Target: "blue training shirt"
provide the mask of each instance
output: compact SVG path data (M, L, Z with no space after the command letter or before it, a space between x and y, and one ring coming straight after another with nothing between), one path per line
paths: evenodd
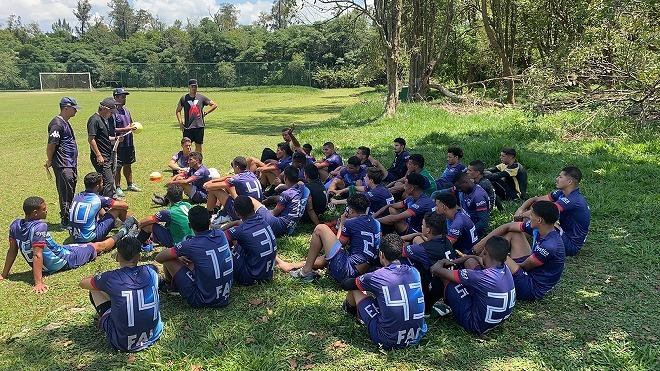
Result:
M521 231L533 236L532 249L530 256L541 265L526 272L532 280L533 292L535 299L540 299L558 283L563 271L565 259L565 252L563 242L559 233L557 230L553 230L544 237L540 236L539 232L531 227L531 220L520 224Z
M229 229L225 232L227 239L230 243L236 240L240 248L238 246L234 249L240 249L239 253L245 261L246 272L250 278L255 281L268 280L273 278L273 271L275 263L277 244L273 230L258 213L245 220L241 225Z
M76 243L84 243L96 240L96 226L98 213L103 208L111 208L114 203L114 199L107 197L91 192L84 191L77 194L72 201L69 217L73 238Z
M10 225L9 240L17 243L20 253L31 267L33 266L33 246L39 246L43 247L43 251L42 256L43 260L42 271L49 274L59 271L68 264L64 257L70 254L69 250L64 247L57 244L48 231L47 225L44 221L40 220L25 221L24 219L17 219Z

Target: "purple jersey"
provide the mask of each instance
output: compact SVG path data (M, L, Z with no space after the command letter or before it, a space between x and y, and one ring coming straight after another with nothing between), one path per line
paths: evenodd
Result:
M118 112L114 114L110 117L108 121L111 127L115 128L125 128L131 125L133 122L130 112L126 107L116 109ZM123 137L123 141L119 143L118 147L133 147L134 145L133 133L130 131ZM120 134L127 133L125 132Z
M380 223L375 219L367 215L362 215L346 220L343 225L341 231L340 238L349 240L350 246L350 253L349 260L354 267L364 263L374 264L378 260L378 256L381 233Z
M277 168L281 171L285 170L284 169L292 164L292 157L290 156L288 156L280 160L276 163Z
M355 280L359 290L372 292L376 298L378 307L367 311L372 317L379 315L378 337L382 346L390 348L399 348L404 346L418 344L427 329L424 319L424 299L422 291L420 274L415 267L395 262L387 266L361 276Z
M263 193L260 181L255 174L248 170L246 170L230 178L226 178L226 184L235 188L237 195L242 196L240 195L248 196L252 197L260 201Z
M52 158L52 166L55 168L76 168L77 164L78 150L73 130L69 122L58 115L52 119L48 126L48 144L52 144L55 145L55 151Z
M33 266L33 246L39 246L43 247L43 251L42 256L43 260L42 271L45 273L54 273L64 268L68 264L64 256L70 253L66 248L57 244L49 233L47 224L41 220L26 221L23 219L17 219L10 225L9 240L16 242L20 253L31 267Z
M207 192L203 187L204 183L211 180L210 174L208 170L204 165L200 165L200 166L197 170L190 168L186 174L186 178L194 178L192 184L197 190L205 193Z
M461 209L467 213L475 225L478 236L484 234L488 228L488 218L490 202L489 196L483 188L477 184L475 184L471 193L467 194L463 192L458 192Z
M422 244L413 244L405 246L404 245L402 257L406 259L421 272L422 270L429 271L431 266L439 260L444 259L452 260L458 257L450 242L443 236L423 242Z
M310 192L308 188L303 184L295 184L295 185L284 191L280 196L277 206L284 208L277 217L284 223L284 229L292 232L297 223L303 216Z
M590 210L586 200L579 189L575 189L567 196L560 190L555 190L547 197L556 204L560 212L559 222L562 230L577 249L579 250L586 240L590 224Z
M334 170L338 167L344 165L343 161L341 157L338 153L337 154L336 152L331 155L326 157L323 159L323 163L328 167L326 171L330 172Z
M243 221L241 225L228 229L225 233L229 242L236 240L239 246L235 248L234 255L240 254L240 259L243 259L244 269L246 275L253 281L270 280L273 276L273 271L277 248L275 236L272 229L260 215L256 214L251 217ZM235 269L234 275L240 273Z
M444 184L453 184L456 176L461 173L466 171L466 166L459 161L456 165L451 165L447 163L445 169L441 175L435 182L441 182Z
M536 299L540 299L558 283L563 271L565 259L565 254L563 242L558 231L554 230L549 233L544 237L540 237L538 230L531 228L531 220L520 224L520 230L533 236L532 249L530 257L541 265L526 272L531 279L533 294Z
M421 227L422 223L424 217L427 212L435 211L435 202L423 193L416 201L412 195L400 203L413 215L405 221L410 225L410 227L416 231L421 231Z
M516 292L512 275L507 266L503 265L498 267L491 267L487 269L461 269L453 272L455 279L460 281L460 285L449 284L446 290L453 290L445 299L447 303L452 309L460 325L469 331L481 334L495 327L510 316L514 308L516 297ZM472 301L471 306L467 307L461 304L464 300Z
M394 204L394 198L388 188L381 184L378 184L375 189L364 188L366 189L364 193L370 202L369 211L370 214L376 212L382 208L386 205Z
M218 307L228 304L230 295L230 290L233 283L233 266L232 255L225 234L219 230L208 230L188 238L174 246L172 251L176 257L185 256L193 262L194 266L192 273L194 277L194 282L199 294L197 298L203 306Z
M92 278L91 283L95 289L105 292L110 297L111 309L103 313L99 321L99 326L104 328L109 342L114 348L124 351L134 352L146 348L158 339L162 333L163 327L159 310L158 275L156 266L150 264L133 267L126 267L101 273Z
M346 187L355 186L357 181L362 180L366 175L366 170L362 168L355 174L349 173L348 168L342 168L338 174L337 178L343 180Z
M183 153L183 151L179 151L179 152L173 155L171 159L176 161L176 163L179 167L180 168L188 168L189 166L189 157L185 157Z
M460 209L455 215L453 221L447 218L447 237L452 243L454 248L465 254L471 254L472 249L478 239L475 226L469 216Z
M71 234L75 242L82 243L93 241L97 239L96 229L97 217L101 208L111 208L115 201L111 198L99 195L93 192L84 191L77 194L73 199L69 215L70 225L72 230Z

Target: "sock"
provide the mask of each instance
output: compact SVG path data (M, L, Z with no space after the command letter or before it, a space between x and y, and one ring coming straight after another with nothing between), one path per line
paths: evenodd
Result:
M145 244L146 241L148 241L151 235L151 233L146 232L142 230L141 229L137 237L137 239L143 244Z
M352 315L357 315L357 307L350 305L347 300L344 300L343 305L342 305L344 310L349 314Z

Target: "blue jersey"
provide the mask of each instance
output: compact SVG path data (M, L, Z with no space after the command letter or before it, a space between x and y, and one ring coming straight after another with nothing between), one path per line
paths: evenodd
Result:
M260 201L263 193L260 181L252 171L246 170L230 178L225 179L228 186L233 186L238 196L244 195L252 197Z
M478 235L484 234L488 228L488 218L490 202L489 196L483 188L479 185L475 184L471 193L467 194L463 192L458 192L458 197L461 209L465 211L473 222L476 228Z
M445 169L441 175L437 180L443 183L449 184L453 184L456 176L461 173L466 171L466 166L459 161L456 165L451 165L447 163Z
M16 242L21 254L29 265L33 267L33 246L39 246L43 248L42 256L43 260L42 271L49 274L59 271L67 265L66 255L71 253L64 247L57 244L53 239L48 230L47 224L41 220L26 221L23 219L17 219L10 225L9 240Z
M176 163L179 167L180 168L185 168L189 167L189 157L185 157L183 153L183 151L179 151L179 152L173 155L171 159L176 161Z
M405 221L416 231L421 231L421 227L422 223L424 217L427 212L435 211L435 202L423 193L416 201L413 196L409 197L402 202L402 206L406 207L406 211L408 211L413 215Z
M211 180L210 174L208 170L205 166L201 165L197 170L190 168L186 174L186 178L194 178L192 184L197 190L206 193L207 191L203 188L203 184Z
M386 347L393 348L399 348L404 346L418 344L428 329L424 320L424 300L420 275L416 268L397 262L356 278L356 284L361 291L368 291L374 294L379 308L373 308L374 315L380 313L378 332L380 342Z
M160 304L158 290L159 279L157 269L153 264L130 267L126 267L101 273L92 278L92 287L109 295L111 303L111 309L103 315L98 323L105 328L108 340L114 348L124 351L134 352L146 348L159 338L163 329L159 308ZM105 316L110 316L111 324L103 322Z
M532 280L533 290L533 294L536 299L540 299L558 283L563 271L565 259L565 252L563 242L558 231L554 230L549 233L544 237L540 236L539 232L531 227L531 221L520 223L520 230L533 236L531 256L534 260L541 265L526 272Z
M366 169L360 168L358 172L354 174L348 172L348 168L342 168L338 174L337 178L343 180L346 187L352 186L356 186L357 181L362 180L366 175Z
M52 158L52 166L55 168L76 168L77 164L78 150L73 130L69 122L58 115L52 119L48 126L48 144L52 144L55 145L55 151Z
M448 218L446 219L447 227L447 237L452 243L454 248L465 254L471 254L472 249L478 239L476 229L474 224L468 215L461 210L460 210L455 214L453 222Z
M73 240L78 243L83 243L93 241L97 238L96 231L97 218L99 211L103 208L111 208L114 203L114 199L107 197L91 192L84 191L77 194L74 198L71 205L69 217Z
M555 203L560 211L559 221L562 230L577 249L580 249L586 240L590 224L590 210L587 201L581 193L579 189L575 189L567 196L560 190L556 190L548 195L549 199Z
M368 215L361 215L346 220L342 227L340 238L348 240L350 244L350 254L349 259L352 265L356 267L361 264L366 263L373 264L378 261L378 256L381 234L380 222Z
M304 213L306 205L310 196L310 190L303 184L296 184L281 193L277 206L284 207L281 213L277 216L284 224L286 229L292 233L297 223L302 217Z
M277 247L275 236L272 229L258 213L243 221L241 225L228 229L225 233L229 242L236 240L240 246L241 258L245 259L246 272L252 280L259 281L272 279Z
M371 214L378 211L386 205L394 204L394 198L388 188L381 184L378 184L375 189L370 189L366 186L364 194L370 200L369 213Z
M491 267L487 269L461 269L453 272L455 279L461 282L459 286L449 285L448 289L452 288L461 293L461 300L472 300L472 305L469 312L459 314L457 320L465 328L470 331L481 334L496 326L509 317L513 310L515 304L516 296L512 274L506 265Z
M127 108L123 107L121 108L117 108L117 112L110 117L108 121L112 128L125 128L131 125L133 122L130 112ZM133 134L130 130L124 137L123 141L119 143L118 147L133 147L134 143Z
M410 156L409 152L404 150L400 153L396 154L390 167L387 169L388 173L392 175L397 180L405 176L407 170L406 165L408 160Z
M232 255L224 232L215 229L199 233L177 244L172 248L172 252L178 257L185 256L193 262L194 266L193 272L195 285L199 293L199 299L204 306L217 307L228 305L230 295L230 290L233 283L233 264Z
M328 166L327 171L330 172L334 170L338 167L344 165L343 161L340 155L335 152L331 155L324 158L323 161L324 164Z
M287 167L291 165L292 163L292 157L290 156L288 156L280 160L276 163L277 168L282 171Z
M438 238L431 239L420 244L411 244L404 247L402 253L402 262L406 263L405 259L412 265L416 267L420 272L425 271L425 272L429 271L431 266L439 260L444 259L452 260L458 257L450 242L445 237L436 237Z

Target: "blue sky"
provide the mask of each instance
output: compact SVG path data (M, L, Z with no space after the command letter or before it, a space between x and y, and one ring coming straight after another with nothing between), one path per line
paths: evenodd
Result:
M187 18L196 21L210 14L214 14L222 3L230 3L235 5L240 12L239 23L244 24L250 24L257 19L260 12L270 12L272 5L272 0L128 0L134 9L145 9L168 25L172 24L175 19L179 19L186 23ZM0 5L0 15L6 18L0 19L0 24L5 28L7 18L11 13L20 16L23 24L28 24L34 21L38 23L44 32L51 31L51 25L59 19L64 18L73 28L77 21L73 13L78 0L1 0ZM92 7L92 13L104 17L107 21L109 9L107 5L108 0L89 0ZM306 18L312 19L326 18L327 16L308 14Z

